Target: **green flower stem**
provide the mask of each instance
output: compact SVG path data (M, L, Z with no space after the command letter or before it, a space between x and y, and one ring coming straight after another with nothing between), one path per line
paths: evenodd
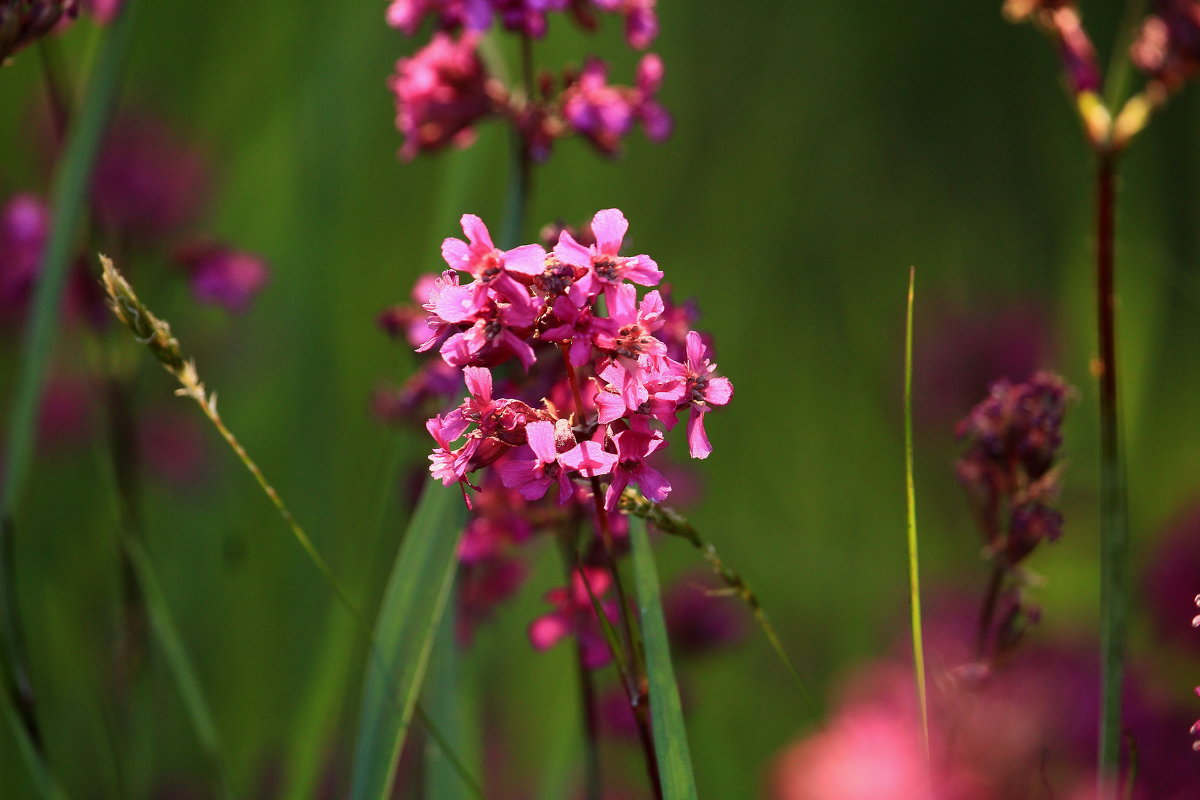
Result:
M915 268L910 268L905 329L904 418L907 532L910 621L914 672L918 705L920 714L922 751L928 776L930 769L930 747L927 696L923 645L919 574L918 540L915 503L914 458L914 443L912 419L913 312L915 275Z
M1112 800L1118 794L1121 729L1121 701L1125 660L1129 583L1128 556L1128 515L1124 468L1120 449L1115 318L1114 218L1115 214L1115 154L1103 149L1097 155L1096 261L1100 399L1100 549L1101 713L1098 764L1098 777L1101 800Z

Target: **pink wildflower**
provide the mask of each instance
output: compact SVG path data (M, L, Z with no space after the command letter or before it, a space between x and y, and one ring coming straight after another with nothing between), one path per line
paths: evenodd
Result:
M526 500L536 500L544 495L551 484L557 483L559 487L558 504L565 504L574 492L566 473L558 463L558 446L561 441L569 447L576 443L567 421L560 419L555 423L540 421L528 423L525 428L528 444L534 455L533 461L510 459L500 465L500 474L505 487L517 489Z
M712 406L726 405L732 397L733 388L729 379L712 375L716 367L707 357L709 350L698 333L692 331L687 334L687 359L684 373L687 383L685 398L691 409L688 425L689 453L694 458L705 459L712 451L704 426L704 415L711 411Z
M599 59L589 58L580 73L561 94L562 113L568 125L606 155L616 155L620 142L631 130L635 122L641 121L649 138L658 142L670 135L671 119L655 98L660 87L663 70L661 60L651 54L644 57L638 68L638 84L635 88L609 85L607 64Z
M127 116L116 119L106 136L93 173L91 202L97 216L104 225L121 232L141 237L160 238L173 234L195 222L203 209L209 186L209 165L200 152L181 141L176 133L160 120L147 115Z
M478 34L465 33L456 41L447 34L438 32L427 46L409 58L399 59L389 85L395 95L397 107L396 125L406 139L399 155L409 161L420 152L434 150L451 143L462 146L474 139L472 125L493 111L482 64L477 54Z
M561 261L587 270L587 274L575 284L580 292L592 294L602 289L616 288L626 280L645 286L656 286L663 276L654 260L644 254L631 257L620 257L620 250L629 225L622 212L617 209L603 209L594 215L591 226L597 243L586 248L576 241L569 231L563 230L553 253Z
M531 244L503 251L495 247L487 227L477 215L463 214L461 224L468 242L452 237L443 240L442 255L447 264L453 269L471 273L476 278L473 284L460 290L446 290L437 303L437 313L448 322L462 322L475 313L486 299L488 291L521 308L529 307L529 294L518 281L522 278L529 281L543 273L546 254L541 245ZM466 296L466 288L471 289L471 297Z
M11 197L0 212L0 310L4 311L6 317L23 308L28 300L39 271L42 254L48 236L50 221L49 210L41 199L31 194L18 194Z
M667 445L661 431L651 431L642 418L634 417L631 428L614 434L612 439L617 449L617 462L613 469L613 476L607 492L605 506L608 511L614 511L621 494L629 482L636 482L644 496L656 502L663 501L672 488L666 477L647 463L646 457Z
M530 624L528 634L535 649L547 650L570 634L575 634L582 650L582 660L587 669L598 669L611 661L611 652L601 632L591 597L596 597L609 620L616 621L617 611L615 602L602 600L613 584L610 574L605 569L586 567L573 571L570 586L549 590L544 599L555 607L553 611L535 620Z
M486 0L392 0L386 12L386 20L389 26L399 29L409 36L414 35L425 17L431 15L436 17L439 28L446 30L461 27L474 32L484 32L490 27L492 20L491 4Z
M269 279L269 272L265 261L260 257L219 244L191 244L179 250L175 256L189 273L193 292L199 300L221 306L230 311L243 312L248 308L252 299Z

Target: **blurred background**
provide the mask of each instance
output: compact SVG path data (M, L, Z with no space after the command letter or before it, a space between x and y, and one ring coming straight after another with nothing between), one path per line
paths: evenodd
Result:
M618 206L630 220L632 250L653 255L679 299L695 297L736 396L707 423L715 453L695 469L694 502L681 509L756 589L824 715L836 713L843 688L868 664L902 652L907 626L901 397L903 318L908 266L916 265L916 481L923 575L928 595L975 612L989 573L955 470L954 426L997 380L1052 368L1078 390L1064 427L1063 537L1032 557L1043 615L1030 646L1068 639L1088 651L1097 623L1096 416L1091 258L1092 162L1062 88L1054 49L1031 28L1006 25L996 3L857 4L840 2L689 4L662 1L656 45L667 70L660 98L675 118L675 134L663 145L633 135L621 159L604 159L582 141L565 141L537 172L526 242L548 221L586 222L597 209ZM417 275L442 268L438 246L468 211L499 227L508 167L507 131L485 124L474 147L401 162L387 75L421 43L384 25L382 4L211 3L143 5L119 105L125 114L153 118L206 164L193 192L206 199L185 233L233 243L266 259L270 279L242 314L196 302L166 250L127 248L124 263L145 302L168 319L237 433L363 608L377 604L411 504L406 473L424 468L427 436L382 424L372 411L373 393L410 375L418 359L375 324L382 309L407 300ZM121 587L100 375L114 359L127 370L139 446L140 506L147 547L207 697L241 797L343 795L363 667L363 641L250 478L156 364L116 336L78 322L63 324L30 487L14 521L17 580L49 760L73 797L211 797L212 778L159 651L149 643L136 686L112 688ZM1135 573L1131 658L1138 681L1183 719L1161 746L1173 769L1196 771L1186 727L1197 715L1198 643L1186 641L1200 570L1200 524L1186 524L1200 497L1195 399L1200 393L1198 91L1184 91L1123 158L1118 219L1119 341ZM570 649L534 654L523 632L561 576L550 542L530 547L531 578L477 635L464 660L464 693L482 714L482 762L497 797L557 796L545 774L579 724ZM713 798L772 797L779 754L818 723L764 639L747 621L737 644L678 663L700 795ZM27 48L0 72L0 195L48 192L46 114L38 51ZM610 19L599 36L584 36L558 18L533 53L538 65L558 69L593 52L611 57L615 82L631 83L636 58ZM606 743L615 796L643 797L644 776L635 743ZM0 388L7 413L15 377L21 315L6 309L0 332ZM34 796L7 729L0 731L0 795ZM93 52L98 28L84 20L57 39L68 74ZM657 543L665 583L700 565L686 543ZM1085 21L1105 57L1118 19L1111 4L1086 4ZM1152 602L1162 560L1188 566L1162 604Z

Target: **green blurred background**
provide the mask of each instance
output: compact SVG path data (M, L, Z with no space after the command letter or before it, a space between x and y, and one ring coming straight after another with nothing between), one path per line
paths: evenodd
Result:
M554 218L580 223L605 206L624 209L636 250L654 256L679 297L697 297L736 397L708 423L715 454L697 466L705 490L688 515L757 589L801 671L821 698L855 665L890 648L902 629L905 587L901 379L903 306L909 265L917 265L918 360L955 340L954 315L987 320L1009 306L1042 313L1052 345L1044 361L1079 389L1066 426L1065 537L1035 554L1046 632L1096 626L1096 393L1087 366L1095 348L1092 326L1090 159L1061 87L1053 49L1030 28L1005 25L995 3L662 3L656 46L667 67L662 99L675 118L675 135L661 146L634 135L622 159L606 162L581 142L565 142L538 172L527 240ZM395 60L417 46L383 24L383 3L144 3L122 105L155 111L212 157L217 189L205 230L269 258L273 279L243 317L193 305L181 280L145 277L142 298L166 317L220 399L222 412L364 608L375 604L402 533L408 500L388 479L392 458L419 466L429 445L422 436L383 428L369 413L373 388L405 377L418 361L377 329L375 314L406 298L417 274L440 268L438 245L468 210L499 226L507 171L506 131L487 125L473 148L401 163L387 79ZM205 477L186 489L144 476L147 544L209 699L240 795L257 796L267 781L344 762L356 719L363 646L347 617L239 464L200 426ZM117 722L106 671L118 614L118 562L102 435L74 448L41 450L17 522L16 562L38 700L52 764L74 797L141 796L170 782L208 793L208 770L158 650L150 646L130 719ZM1156 120L1123 160L1118 225L1120 343L1135 566L1147 559L1159 527L1197 493L1200 437L1191 421L1200 384L1200 277L1196 276L1199 96L1189 90ZM567 647L535 656L523 634L558 575L554 551L534 546L535 574L468 651L468 693L486 714L489 770L538 782L556 744L574 727L574 668ZM811 724L800 695L760 635L734 649L681 667L700 794L714 798L756 797L771 755ZM955 411L935 395L972 396L918 377L917 490L925 581L982 591L987 572L953 469ZM0 71L0 189L44 191L29 120L41 90L35 50ZM593 51L612 56L614 81L631 81L636 58L610 23L599 37L582 37L557 18L534 52L538 65L556 69ZM199 419L146 357L138 368L136 409ZM69 372L96 366L98 344L77 327L61 331L59 362ZM8 730L0 732L0 796L32 796ZM672 576L697 561L683 542L660 542L663 574ZM69 64L85 56L95 34L85 22L60 39ZM1086 21L1106 54L1116 12L1088 5ZM15 373L16 334L2 342L5 408ZM643 779L633 750L623 770L634 787ZM1139 626L1133 639L1142 658L1152 641Z

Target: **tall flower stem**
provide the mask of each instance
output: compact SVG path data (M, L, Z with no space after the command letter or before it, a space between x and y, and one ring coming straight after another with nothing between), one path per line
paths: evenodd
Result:
M595 689L592 671L586 666L582 642L576 641L576 658L584 733L584 766L585 782L584 797L588 800L601 800L603 794L599 762L599 731L595 700ZM562 531L560 537L561 553L567 584L571 582L578 544L580 516L576 513Z
M645 662L639 632L632 617L626 593L616 561L606 509L602 498L600 481L595 475L589 476L604 551L612 577L619 604L623 629L630 647L628 678L626 689L632 711L638 724L639 736L645 755L651 782L656 798L661 799L661 787L658 762L649 721L647 682L645 674ZM582 417L583 409L582 395L577 374L569 359L569 347L563 343L560 348L578 417Z
M910 268L907 298L905 336L904 417L907 532L910 619L915 685L920 716L921 743L927 774L930 772L930 744L920 596L918 545L915 499L914 458L914 442L912 422L912 368L913 312L915 268Z
M1101 666L1101 717L1098 762L1100 795L1103 800L1117 797L1121 727L1121 706L1128 606L1128 517L1124 470L1120 449L1116 352L1114 275L1115 153L1105 147L1097 152L1096 263L1098 333L1100 354L1097 368L1100 385L1100 558Z

